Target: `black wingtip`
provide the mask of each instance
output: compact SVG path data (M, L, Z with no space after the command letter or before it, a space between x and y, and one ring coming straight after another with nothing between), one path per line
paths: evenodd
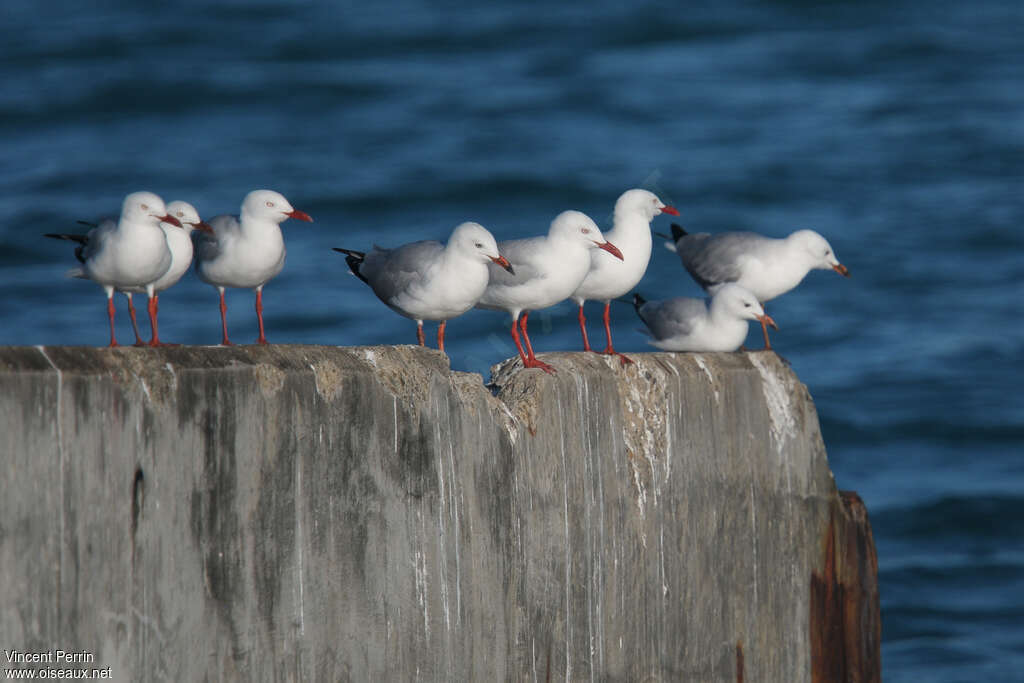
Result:
M353 274L365 283L369 284L368 280L360 273L360 267L365 258L365 253L353 250L341 248L331 248L335 251L344 254L346 262Z
M80 244L86 244L88 241L88 235L69 234L57 233L46 233L42 236L49 238L70 241Z
M638 313L639 309L647 302L639 293L635 293L633 299L633 304Z
M93 222L83 220L79 220L75 223L85 226L93 228L98 227L98 224Z
M672 223L671 226L673 241L677 241L688 234L678 223Z

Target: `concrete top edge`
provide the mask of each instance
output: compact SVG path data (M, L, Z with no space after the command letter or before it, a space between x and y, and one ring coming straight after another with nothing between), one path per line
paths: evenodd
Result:
M364 372L378 372L386 368L394 370L414 365L423 371L444 376L480 377L474 373L451 372L448 357L437 350L409 345L352 347L309 345L274 344L265 346L243 345L228 347L214 346L134 347L38 346L0 346L0 373L51 372L100 375L123 370L137 372L169 365L177 369L232 369L246 366L269 365L281 370L305 371L320 363L329 362L339 367ZM654 352L630 353L635 365L621 366L617 358L582 352L561 352L539 354L561 372L548 376L540 370L523 370L515 357L493 365L489 385L502 387L514 382L540 383L566 375L613 372L625 379L632 373L653 369L675 372L725 373L753 371L755 363L791 374L788 363L772 351L727 353L686 353Z

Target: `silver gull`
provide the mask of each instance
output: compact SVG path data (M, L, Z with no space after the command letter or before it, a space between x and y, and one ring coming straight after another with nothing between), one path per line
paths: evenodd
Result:
M728 282L736 283L748 290L763 304L795 288L812 269L831 269L848 278L849 270L839 262L826 239L813 230L799 230L784 238L770 238L751 232L729 232L713 235L706 233L690 234L677 224L672 224L672 244L665 244L669 249L677 252L684 267L702 288L712 294ZM771 348L766 324L762 322L766 350Z
M178 220L169 214L162 199L152 192L134 192L124 198L120 217L116 222L112 219L104 220L86 234L47 234L48 237L73 241L79 244L74 253L83 266L67 272L69 276L89 279L101 285L106 293L108 302L107 309L110 326L110 347L118 346L115 333L115 311L113 298L114 290L137 286L148 294L150 315L154 319L153 346L159 343L155 322L154 283L168 271L172 262L172 255L164 233L160 226L161 221L181 226Z
M719 288L709 300L681 297L658 301L645 301L638 293L634 297L634 305L639 316L650 332L652 338L648 343L666 351L693 351L728 352L738 350L748 335L748 320L758 320L777 329L775 322L765 314L762 307L753 294L739 285L728 283Z
M622 254L616 246L606 240L593 220L579 211L565 211L557 216L552 222L547 235L498 243L499 252L510 261L514 274L490 264L490 281L476 307L487 309L508 311L512 319L511 334L526 368L539 368L550 374L555 369L536 358L527 331L529 312L554 305L570 297L580 285L589 271L591 262L590 253L592 249L602 249L622 260ZM517 320L526 346L524 351L517 328Z
M214 286L219 292L223 336L222 345L231 345L227 331L225 293L225 287L254 289L256 296L255 309L257 314L259 330L258 344L267 344L262 315L262 287L282 270L287 252L279 225L289 218L312 222L312 218L304 212L294 209L285 197L273 190L253 190L243 200L240 216L226 215L217 216L210 220L211 233L196 233L195 253L196 271L201 280Z
M417 322L417 337L420 347L425 345L423 320L440 320L438 331L438 348L444 352L444 333L447 320L463 314L475 305L487 286L489 279L488 264L493 263L511 273L513 268L500 253L493 235L479 223L465 222L456 227L445 245L435 241L419 241L391 249L376 247L368 253L341 248L333 249L344 254L352 273L368 285L382 302L398 313Z
M602 251L592 251L589 273L571 297L579 307L578 318L585 351L591 351L585 325L584 304L586 300L598 300L604 303L603 321L608 344L602 353L619 356L623 364L631 362L626 356L614 351L610 327L610 302L632 290L643 278L651 256L652 242L650 223L655 216L663 213L679 216L678 210L663 203L654 193L641 189L632 189L623 193L616 202L614 209L613 228L604 234L605 238L613 243L622 251L621 261Z
M178 282L191 265L193 256L193 245L191 234L193 230L212 232L210 225L202 220L194 206L182 200L175 200L167 204L168 213L179 221L180 227L163 221L160 224L172 255L172 263L168 271L153 284L154 293L151 320L153 335L150 345L165 345L157 336L157 317L159 305L159 293L166 290ZM143 346L138 327L132 298L132 294L145 292L143 288L138 287L118 288L127 298L130 316L136 339L136 346Z

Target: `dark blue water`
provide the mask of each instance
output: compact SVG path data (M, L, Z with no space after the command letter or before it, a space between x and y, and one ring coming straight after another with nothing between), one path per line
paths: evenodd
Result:
M125 2L51 3L5 0L0 19L0 344L106 344L107 330L101 289L61 276L74 262L68 245L41 239L40 233L72 230L75 221L116 211L124 194L140 188L191 201L206 215L235 211L248 189L277 188L317 222L287 222L288 266L265 290L267 332L272 341L349 345L411 342L415 325L389 312L351 275L331 246L358 248L445 236L462 220L479 220L501 239L542 233L556 212L576 207L606 226L615 197L628 187L646 186L680 209L690 230L750 229L777 236L808 227L825 234L854 277L815 271L800 289L770 305L782 329L773 340L815 396L838 485L859 491L869 506L878 545L882 588L884 672L888 681L1024 681L1024 289L1024 5L1016 0L663 4L598 2L579 7L493 2L481 7L394 2L357 10L331 2L186 2L167 8ZM161 298L162 337L188 343L217 343L219 323L215 291L191 276ZM480 371L513 353L503 314L477 311L448 325L453 366ZM573 311L565 304L531 320L538 350L571 349L578 344ZM657 251L641 290L649 297L699 293L670 253ZM229 295L231 334L238 342L256 337L250 292ZM623 304L614 313L619 348L644 349L631 309ZM119 334L130 340L126 317L122 315Z

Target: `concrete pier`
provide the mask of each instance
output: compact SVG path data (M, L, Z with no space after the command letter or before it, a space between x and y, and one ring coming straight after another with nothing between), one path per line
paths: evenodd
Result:
M635 354L632 367L591 353L543 354L559 371L553 376L505 363L486 387L479 375L451 372L442 353L414 347L279 346L124 349L0 347L0 464L5 472L0 498L0 641L6 650L87 652L117 680L501 681L880 681L877 568L869 524L860 499L835 489L811 396L785 363L771 352L724 354Z

